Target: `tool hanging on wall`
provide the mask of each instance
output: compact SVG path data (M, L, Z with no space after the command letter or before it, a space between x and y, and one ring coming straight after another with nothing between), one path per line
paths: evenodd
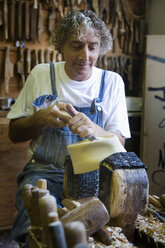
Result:
M38 50L35 49L34 53L35 51L35 64L36 66L39 62L38 57Z
M43 47L40 51L40 63L44 63L45 61L44 54L44 50Z
M55 63L57 60L57 50L53 50L52 61L53 62Z
M46 61L44 62L49 63L50 63L50 48L47 48L46 53Z
M49 21L48 25L48 29L51 34L53 34L54 29L55 31L55 27L56 15L55 7L54 4L51 8L51 12L49 16L49 20L47 21Z
M22 1L19 1L18 4L18 38L17 36L18 40L22 40Z
M31 9L30 7L31 11L31 15L30 30L30 34L31 40L36 41L37 39L37 17L38 7L37 0L35 0L34 3L31 4Z
M3 24L3 13L0 5L0 26L4 25Z
M11 40L14 41L15 39L15 0L12 0L11 3L11 15L10 24L11 22L10 27L13 27L11 28L10 29Z
M42 24L43 26L42 21L42 5L43 4L39 3L38 10L38 22L37 37L38 41L40 41L40 37L42 32Z
M5 58L5 72L4 76L5 88L5 93L8 94L9 92L9 85L10 77L11 79L14 75L14 64L10 62L10 46L8 46L6 47Z
M105 4L106 0L101 0L103 1L99 1L99 6L98 7L99 11L99 15L102 20L104 18L103 13L104 7L105 9Z
M4 36L5 40L8 40L8 9L7 0L4 0Z
M26 60L26 65L27 75L29 75L31 70L31 51L29 47L27 47Z
M22 52L24 52L22 47L20 45L19 50L20 54L20 58L18 62L17 63L17 73L20 74L21 78L21 82L22 86L23 87L25 83L25 79L24 66L24 53Z
M25 5L25 37L28 41L30 38L30 4L29 0L26 0Z

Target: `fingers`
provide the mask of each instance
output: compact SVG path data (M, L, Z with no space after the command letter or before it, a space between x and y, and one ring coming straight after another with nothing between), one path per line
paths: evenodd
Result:
M83 138L89 135L93 135L94 131L94 123L83 113L79 112L70 104L69 103L67 104L60 102L56 102L52 107L51 112L55 119L54 123L56 127L64 127L67 125L74 134L78 134L79 136Z
M78 114L70 119L68 123L68 125L70 129L73 133L77 134L81 137L83 138L89 135L92 135L93 131L93 123L85 114L81 113L78 112Z
M66 125L71 118L71 114L70 116L67 112L66 104L67 106L67 104L60 102L56 102L52 107L52 111L55 116L61 120L62 120Z
M67 111L72 115L70 116L74 116L78 114L80 112L76 111L76 110L70 103L68 104L66 104L66 107Z

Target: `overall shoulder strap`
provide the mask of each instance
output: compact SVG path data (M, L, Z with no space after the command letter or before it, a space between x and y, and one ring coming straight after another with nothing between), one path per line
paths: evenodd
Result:
M106 70L103 70L102 73L101 81L99 93L98 101L96 102L101 102L103 100L104 94L104 90L105 80Z
M96 113L96 103L98 103L102 102L104 94L105 77L106 71L107 70L103 70L102 72L101 81L100 87L99 94L98 98L94 98L91 104L90 113L92 114Z
M50 74L51 82L52 94L57 96L56 86L55 81L55 73L54 64L52 61L50 64Z

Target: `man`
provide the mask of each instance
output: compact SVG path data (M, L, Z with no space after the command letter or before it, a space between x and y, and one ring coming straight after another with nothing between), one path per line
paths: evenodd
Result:
M130 136L125 98L124 85L123 81L117 73L96 68L95 65L99 55L107 52L111 47L112 39L109 31L103 21L98 18L94 12L89 11L77 11L67 15L60 21L55 30L54 36L52 38L52 43L58 51L63 53L65 62L61 62L53 64L42 64L35 66L27 79L26 83L19 96L8 115L8 118L11 119L9 127L9 136L13 142L20 142L30 140L29 152L30 160L24 168L23 172L18 175L17 181L19 188L17 192L17 202L18 213L13 228L13 235L16 240L23 240L27 235L27 227L29 223L22 199L21 192L23 185L29 183L35 185L39 178L46 178L48 185L48 189L53 193L60 202L63 198L63 191L62 189L65 157L68 155L67 145L83 140L88 136L104 136L112 133L118 136L120 141L124 146L124 140ZM66 115L62 110L67 111L70 116Z

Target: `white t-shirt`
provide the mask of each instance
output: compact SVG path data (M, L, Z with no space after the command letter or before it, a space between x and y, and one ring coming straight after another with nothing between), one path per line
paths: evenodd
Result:
M128 121L126 102L125 95L124 83L120 75L114 72L107 71L105 78L105 88L103 100L102 102L96 104L102 107L103 115L103 128L107 131L111 131L118 132L126 138L130 138L130 131ZM101 80L102 70L98 68L94 67L93 68L91 77L87 80L83 81L75 81L70 79L65 72L64 66L66 62L59 62L55 64L55 77L57 93L58 95L56 100L61 102L70 103L74 106L81 107L89 107L93 99L99 97L99 92ZM40 64L35 66L28 77L24 86L16 102L12 107L10 111L7 116L7 118L12 119L24 117L32 115L37 110L32 104L35 99L42 95L48 94L52 95L51 83L50 76L50 64Z

